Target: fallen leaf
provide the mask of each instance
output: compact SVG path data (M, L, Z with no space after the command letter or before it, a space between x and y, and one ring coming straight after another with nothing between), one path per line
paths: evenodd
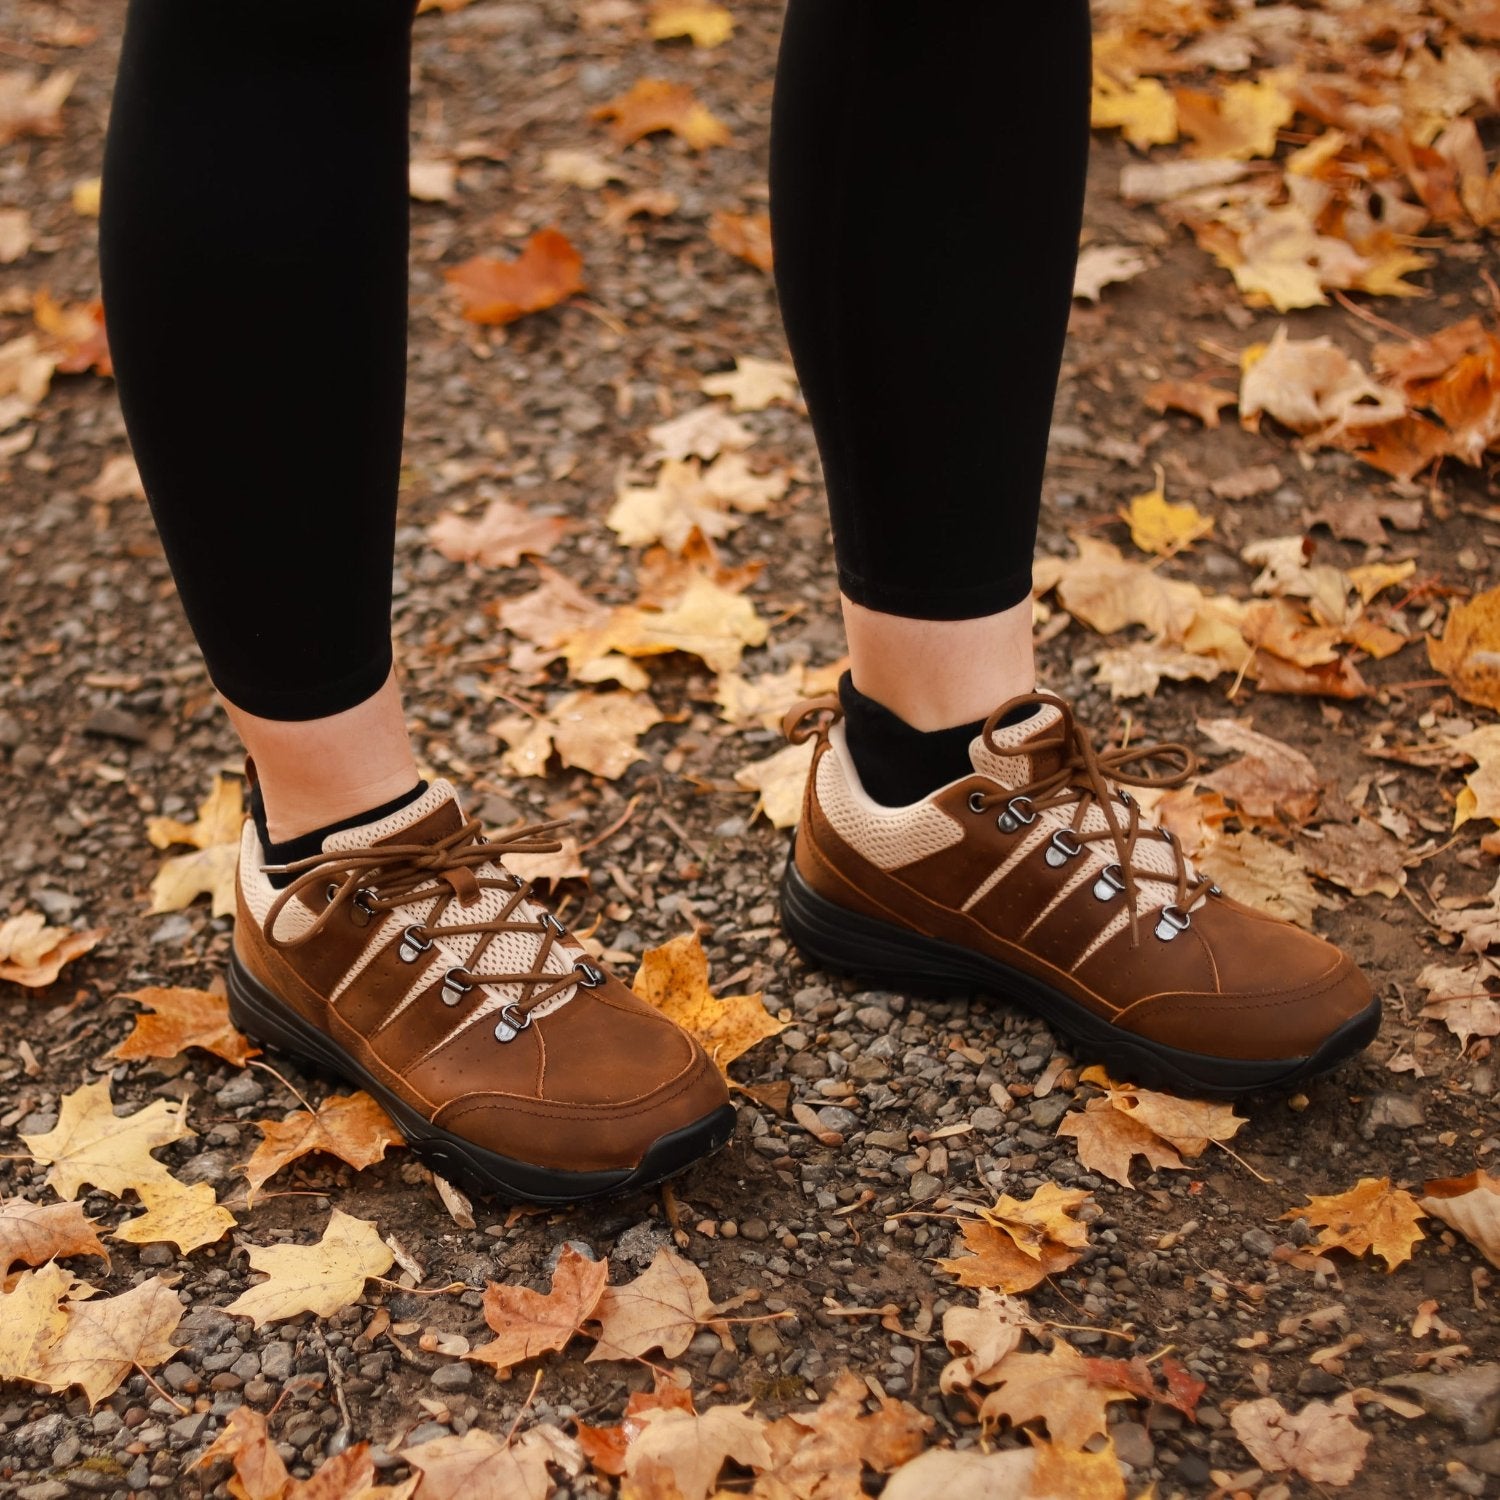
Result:
M36 1271L22 1271L9 1288L0 1285L0 1380L24 1380L49 1385L43 1373L47 1354L66 1330L68 1314L65 1301L77 1284L71 1273L53 1262Z
M55 981L66 964L92 950L106 934L106 929L98 928L75 932L49 926L41 913L24 912L0 922L0 979L29 988L44 988Z
M1180 410L1197 417L1207 428L1215 429L1220 426L1220 410L1237 402L1237 394L1198 380L1166 379L1154 382L1144 393L1145 405L1161 414L1171 410ZM1279 483L1279 471L1275 473Z
M664 80L639 79L628 92L594 109L591 118L611 121L611 132L618 145L629 145L650 134L665 131L675 134L694 151L730 144L732 137L727 127L697 100L689 86Z
M1127 1500L1124 1475L1112 1441L1107 1438L1102 1448L1084 1450L1033 1439L1034 1465L1026 1495L1049 1500L1053 1497L1068 1500Z
M1125 85L1112 80L1096 69L1091 106L1091 123L1094 129L1119 128L1125 140L1143 150L1156 145L1173 144L1178 138L1178 116L1176 102L1172 94L1156 78L1138 78Z
M714 244L727 253L745 261L763 271L770 272L774 265L774 249L769 216L766 212L744 214L728 210L718 210L709 219L709 237Z
M362 1092L328 1097L313 1113L303 1109L289 1114L283 1121L259 1120L251 1122L264 1137L243 1169L248 1182L248 1194L252 1197L267 1180L292 1162L314 1151L331 1154L358 1170L382 1160L388 1147L403 1144L403 1138L374 1099Z
M710 1297L702 1272L694 1265L665 1247L658 1249L648 1269L633 1281L620 1287L603 1287L590 1317L601 1324L596 1343L586 1361L638 1358L657 1348L669 1360L681 1355L701 1326L712 1319L718 1310Z
M1361 1178L1356 1186L1339 1195L1308 1195L1308 1205L1283 1213L1282 1219L1306 1218L1313 1226L1323 1226L1314 1247L1319 1250L1339 1248L1357 1257L1371 1250L1385 1260L1388 1273L1410 1258L1412 1246L1425 1237L1417 1223L1425 1214L1415 1198L1403 1189L1393 1188L1389 1178Z
M1233 800L1246 817L1259 823L1303 825L1311 820L1319 805L1325 785L1311 758L1296 748L1252 728L1248 722L1225 717L1197 721L1201 734L1230 750L1238 751L1240 758L1198 779L1205 785Z
M1259 1466L1272 1472L1295 1472L1316 1484L1348 1485L1362 1466L1371 1438L1354 1421L1354 1398L1347 1394L1332 1402L1310 1401L1294 1415L1272 1396L1239 1404L1230 1413L1230 1422L1236 1436Z
M1128 1390L1141 1399L1179 1411L1192 1420L1196 1420L1196 1407L1207 1388L1206 1383L1195 1377L1168 1354L1161 1358L1161 1385L1157 1382L1155 1366L1139 1355L1129 1359L1091 1357L1086 1359L1091 1379L1104 1386Z
M655 0L648 23L650 34L656 41L688 36L696 47L711 50L729 39L734 29L734 21L730 12L722 6L703 0Z
M1500 1269L1500 1176L1476 1170L1460 1177L1427 1181L1418 1204L1424 1212L1441 1220L1464 1235L1495 1266ZM0 1212L0 1234L4 1228L4 1214Z
M1042 1326L1032 1318L1024 1302L987 1288L980 1288L977 1308L954 1304L943 1314L943 1339L953 1357L940 1374L940 1390L947 1395L977 1385L991 1384L1004 1359L1019 1347L1026 1333L1038 1334Z
M447 511L428 527L428 539L440 554L454 562L475 562L484 567L512 568L526 555L547 556L561 537L576 527L567 517L535 514L498 497L490 501L483 515L476 520Z
M1180 132L1191 140L1185 151L1186 156L1238 160L1275 155L1278 130L1291 122L1296 109L1288 89L1293 79L1287 73L1272 73L1252 82L1236 81L1226 84L1219 94L1187 87L1174 90Z
M223 1308L227 1315L249 1317L256 1326L309 1312L327 1319L358 1300L369 1277L384 1275L395 1259L373 1223L354 1218L334 1208L320 1240L312 1245L247 1246L250 1268L267 1273L267 1279L251 1287Z
M1017 1426L1044 1420L1053 1442L1067 1448L1080 1449L1095 1435L1107 1432L1107 1408L1112 1402L1132 1399L1129 1390L1093 1383L1087 1361L1065 1342L1057 1338L1048 1353L1011 1353L996 1373L995 1386L985 1397L979 1413L983 1426L991 1431L1003 1417Z
M209 794L200 805L197 821L191 825L160 816L148 819L147 836L153 847L163 851L177 844L190 844L194 852L171 857L162 864L151 885L151 914L182 910L201 894L210 894L213 916L232 916L236 910L236 872L244 813L240 781L217 774Z
M1172 556L1213 531L1212 517L1205 517L1192 504L1174 504L1167 501L1160 488L1133 497L1120 513L1129 525L1132 542L1142 551L1161 556Z
M787 1024L767 1013L759 993L715 998L708 984L708 958L696 933L686 933L644 953L632 987L635 994L696 1037L727 1079L728 1065L759 1042L781 1032Z
M414 200L429 202L452 202L457 188L457 162L450 158L428 158L412 157L409 162L408 191Z
M1247 831L1222 834L1197 859L1200 871L1219 884L1235 899L1270 915L1310 929L1317 909L1338 906L1338 902L1319 891L1313 884L1303 857L1259 834Z
M1471 1038L1476 1035L1488 1038L1500 1036L1500 1000L1495 999L1485 983L1485 974L1479 965L1469 968L1433 964L1425 967L1417 976L1417 983L1430 994L1421 1014L1423 1018L1441 1021L1459 1040L1461 1049L1466 1049Z
M217 1243L237 1222L232 1213L217 1204L215 1191L211 1184L204 1182L189 1185L170 1178L160 1182L142 1182L136 1190L146 1213L123 1222L112 1231L113 1238L135 1244L174 1243L184 1256L207 1244Z
M550 1291L544 1295L528 1288L491 1282L485 1290L483 1309L485 1321L498 1337L471 1350L465 1358L493 1366L496 1376L506 1376L515 1365L546 1351L560 1351L594 1314L609 1277L607 1261L590 1261L565 1244L553 1273Z
M625 692L598 693L582 691L565 695L545 715L508 717L491 724L490 730L509 745L502 764L517 776L546 776L549 758L554 749L562 764L613 781L635 762L646 757L637 744L640 736L663 719L648 695Z
M616 167L588 151L579 149L556 149L546 152L543 158L543 175L554 181L591 190L599 189L608 182L625 180Z
M1080 1257L1077 1251L1051 1241L1038 1245L1034 1254L1020 1248L1015 1239L1006 1229L983 1220L972 1220L962 1223L960 1233L966 1255L935 1261L939 1267L956 1278L961 1285L990 1289L1008 1294L1026 1291L1075 1264Z
M47 1349L41 1369L30 1376L58 1391L75 1384L82 1388L91 1407L113 1393L132 1371L150 1369L170 1359L182 1347L171 1340L184 1311L177 1292L155 1276L118 1295L66 1304L66 1322L58 1339Z
M462 315L469 321L486 325L505 325L533 312L549 309L585 288L580 254L564 234L551 226L534 232L515 261L506 261L478 255L444 272L444 280L460 294Z
M570 1477L582 1473L585 1459L576 1439L551 1424L539 1424L505 1442L473 1426L460 1436L443 1436L400 1450L400 1457L422 1475L417 1493L423 1500L546 1500L557 1489L552 1469Z
M731 510L749 513L761 512L787 491L787 475L754 476L742 454L724 453L705 470L696 459L664 460L651 486L622 485L605 521L627 548L660 542L677 552L684 547L695 530L706 538L717 539L726 536L741 523Z
M35 1161L51 1166L45 1182L63 1199L76 1199L85 1183L119 1198L128 1189L171 1181L167 1168L149 1154L153 1149L195 1135L185 1122L185 1103L158 1098L132 1115L115 1116L108 1080L82 1086L62 1098L56 1126L50 1132L21 1136Z
M97 299L72 306L58 303L45 291L37 292L33 305L33 320L45 336L43 343L54 355L58 373L79 374L89 371L106 376L113 375L101 302Z
M710 402L650 427L646 433L652 445L648 460L697 458L706 461L714 459L724 450L737 451L752 445L753 436L743 423L728 414L719 406Z
M145 489L133 456L129 453L116 455L105 460L96 478L82 490L83 494L97 505L108 505L122 499L145 499Z
M241 1405L231 1411L222 1430L192 1466L201 1469L223 1460L232 1463L238 1480L238 1489L230 1489L238 1500L281 1500L291 1479L269 1430L266 1417L252 1407Z
M548 854L506 853L504 860L505 868L525 882L556 884L564 881L589 878L589 871L583 860L578 839L572 835L560 835L558 839L560 847L555 853Z
M1131 281L1151 266L1151 260L1139 250L1120 245L1090 245L1081 250L1076 263L1072 294L1074 298L1098 303L1105 285Z
M1428 656L1434 669L1448 679L1459 696L1469 702L1500 710L1500 587L1482 593L1451 608L1441 638L1428 638Z
M77 69L56 69L40 80L29 71L12 71L0 75L0 144L5 144L22 136L54 136L62 133L61 110L78 77Z
M760 411L777 402L795 404L798 390L796 375L792 366L784 361L747 356L736 357L734 370L705 377L700 383L700 390L708 396L728 396L732 410L737 412Z
M1297 847L1307 869L1319 877L1357 896L1379 894L1389 899L1397 896L1407 881L1403 863L1407 852L1391 833L1369 818L1360 817L1350 824L1327 824L1320 831L1321 836L1304 835L1297 840Z
M33 240L33 228L30 214L26 209L0 209L0 263L11 264L25 257L30 251Z
M764 758L741 767L735 774L736 785L760 793L754 815L764 815L775 828L794 828L801 816L807 779L811 767L814 748L811 741L786 745Z
M607 194L600 217L603 223L618 232L624 232L632 219L644 215L660 218L666 218L676 213L681 204L680 196L674 192L659 188L641 188L623 195Z
M240 1068L261 1052L231 1022L225 995L188 988L149 987L125 994L120 998L137 1001L151 1013L135 1016L133 1030L109 1055L126 1060L176 1057L189 1047L200 1048Z
M16 1264L39 1266L52 1258L86 1255L98 1256L108 1266L110 1258L97 1233L98 1223L86 1217L81 1203L37 1204L21 1197L0 1202L0 1285L4 1282Z
M1260 416L1266 414L1293 431L1305 434L1320 433L1355 417L1364 425L1403 415L1406 406L1398 394L1378 385L1367 371L1326 337L1304 340L1291 340L1285 324L1278 326L1269 344L1244 356L1239 401L1241 424L1255 430Z

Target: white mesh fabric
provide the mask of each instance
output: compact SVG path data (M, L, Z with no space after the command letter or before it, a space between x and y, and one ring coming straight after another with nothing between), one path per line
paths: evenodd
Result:
M242 830L238 870L239 881L248 909L263 929L270 909L279 894L263 871L264 855L254 820L246 819ZM277 931L285 937L297 937L311 926L313 918L306 908L290 902L278 918Z
M964 832L958 823L927 799L902 808L889 808L874 801L864 792L848 752L842 724L836 724L829 732L830 748L818 761L816 792L821 809L838 836L879 869L892 870L961 843Z

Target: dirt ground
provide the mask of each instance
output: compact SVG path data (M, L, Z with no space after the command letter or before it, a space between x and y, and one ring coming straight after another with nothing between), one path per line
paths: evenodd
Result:
M1316 925L1363 964L1385 1003L1385 1030L1364 1058L1296 1095L1253 1099L1233 1156L1211 1150L1189 1172L1138 1173L1135 1192L1086 1173L1054 1130L1077 1085L1045 1027L999 1000L930 1001L867 991L806 969L778 933L773 890L787 847L732 776L777 743L768 731L728 734L713 716L711 676L683 657L654 670L654 694L673 721L650 732L644 759L613 783L568 770L521 782L503 775L489 725L509 693L539 706L547 692L510 679L493 603L534 586L533 569L482 573L440 558L423 530L441 511L493 491L585 521L551 560L599 599L632 599L634 559L602 525L620 463L644 453L646 426L698 402L697 381L743 355L786 357L770 277L709 242L712 212L762 210L778 5L738 3L734 45L708 57L651 43L635 28L582 29L563 0L487 0L419 22L413 132L425 152L468 143L455 202L414 204L409 408L394 623L420 757L465 786L488 820L571 815L587 840L635 808L561 898L567 920L630 955L697 925L720 993L759 990L794 1026L735 1067L747 1084L783 1080L845 1137L835 1148L744 1097L730 1148L675 1184L689 1256L721 1299L750 1288L791 1320L736 1331L733 1353L701 1334L683 1358L701 1401L754 1401L770 1415L803 1403L849 1365L934 1415L941 1435L972 1444L973 1417L936 1390L944 1345L920 1337L962 1293L931 1262L950 1248L950 1227L906 1212L1054 1181L1093 1189L1100 1212L1086 1259L1029 1298L1085 1352L1155 1355L1166 1346L1209 1386L1197 1421L1127 1412L1115 1440L1138 1491L1201 1497L1253 1463L1227 1426L1227 1410L1268 1390L1293 1407L1417 1368L1417 1305L1431 1299L1478 1364L1500 1353L1481 1256L1436 1225L1400 1271L1341 1258L1336 1274L1296 1270L1273 1253L1307 1238L1286 1209L1370 1175L1407 1185L1466 1172L1497 1144L1496 1069L1419 1020L1415 975L1441 951L1426 913L1436 892L1486 891L1496 872L1471 835L1412 868L1406 897L1331 898ZM62 924L107 926L109 938L47 992L0 991L0 1196L41 1184L16 1135L48 1127L65 1092L107 1075L119 1104L183 1098L199 1136L161 1153L180 1175L232 1192L257 1119L295 1104L273 1076L215 1065L206 1055L121 1065L104 1056L129 1028L124 992L154 984L207 985L222 972L231 926L199 905L148 917L148 814L189 817L216 769L235 765L235 745L194 650L142 501L93 504L83 492L126 443L111 381L85 375L58 379L34 446L6 461L0 521L0 914L37 907ZM224 1494L190 1464L240 1401L277 1411L272 1428L301 1473L352 1439L393 1452L427 1429L505 1431L530 1389L400 1341L363 1335L375 1306L426 1331L482 1332L478 1290L454 1298L379 1292L316 1328L308 1319L255 1331L217 1311L250 1277L243 1246L296 1237L331 1204L396 1231L427 1282L544 1281L561 1242L580 1242L630 1276L672 1237L659 1193L581 1212L515 1216L482 1202L472 1231L453 1223L423 1171L397 1153L360 1174L314 1158L265 1195L229 1240L189 1256L113 1244L108 1292L166 1270L190 1298L191 1349L162 1378L192 1410L183 1417L135 1375L103 1405L0 1387L0 1494ZM1124 542L1116 509L1163 468L1170 493L1213 514L1218 532L1167 571L1228 593L1248 593L1243 543L1296 530L1325 503L1385 487L1380 477L1342 454L1304 462L1284 435L1149 413L1141 391L1163 375L1231 375L1233 351L1271 334L1281 318L1250 311L1192 240L1115 191L1127 146L1096 138L1087 222L1093 238L1151 248L1154 268L1076 313L1058 402L1040 550L1061 555L1078 529ZM1308 752L1336 788L1386 774L1385 798L1446 846L1459 776L1375 760L1366 745L1458 706L1417 645L1361 668L1378 690L1348 704L1254 694L1226 705L1224 684L1164 682L1156 697L1115 705L1089 679L1100 638L1072 623L1043 647L1043 681L1074 698L1096 731L1198 743L1195 721L1231 711ZM31 209L39 248L7 272L1 342L29 324L20 291L79 301L97 294L93 222L73 212L72 185L97 173L121 7L5 2L0 9L8 56L81 69L61 136L14 144L0 158L0 201ZM727 559L768 561L750 593L774 629L756 664L827 663L840 655L828 535L806 417L779 407L749 416L761 457L790 461L801 482L722 544ZM462 323L440 278L443 267L559 225L585 256L587 299L492 332ZM1420 531L1398 535L1380 556L1417 559L1417 579L1475 593L1495 583L1492 544L1500 524L1481 475L1447 475ZM1447 1469L1473 1432L1363 1404L1373 1443L1352 1494L1496 1493L1480 1468ZM735 147L694 156L666 138L614 152L587 111L644 75L688 80L735 133ZM613 154L632 188L669 187L682 200L674 215L610 228L597 195L543 177L544 153L578 145ZM531 1414L613 1421L649 1370L551 1359ZM1445 257L1424 300L1380 311L1419 333L1492 308L1478 258ZM1339 308L1295 314L1295 328L1362 351L1379 331ZM1269 462L1284 482L1234 505L1207 495L1214 477ZM34 40L62 15L99 28L97 40L63 54ZM286 358L338 363L316 327L290 331ZM894 1302L905 1334L828 1309ZM233 288L205 317L206 339L234 340ZM1317 531L1319 557L1349 567L1368 550ZM926 1134L968 1120L936 1173ZM274 1058L299 1092L321 1098L329 1083ZM1349 1334L1351 1347L1324 1369L1308 1357ZM1283 1332L1287 1319L1335 1306L1332 1320ZM88 1212L112 1222L121 1205L96 1193ZM892 203L890 233L920 233ZM982 281L969 295L1023 294ZM1386 1066L1415 1052L1422 1074Z

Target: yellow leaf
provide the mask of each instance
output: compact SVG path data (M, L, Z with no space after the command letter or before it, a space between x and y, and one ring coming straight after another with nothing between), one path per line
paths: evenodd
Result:
M1320 1196L1309 1194L1307 1206L1283 1213L1282 1219L1306 1218L1312 1225L1323 1226L1316 1244L1317 1249L1338 1248L1358 1257L1370 1250L1385 1259L1388 1273L1411 1257L1411 1247L1426 1236L1416 1225L1425 1213L1411 1193L1393 1187L1388 1178L1361 1178L1354 1188L1340 1194Z
M811 765L814 748L812 741L784 746L765 758L742 767L735 774L736 783L747 790L757 791L760 795L755 812L764 815L775 828L793 828L800 818L807 779Z
M784 1030L786 1025L766 1012L759 994L715 998L708 985L708 959L696 934L684 934L657 948L646 950L632 988L635 994L696 1037L727 1078L728 1065L759 1042Z
M149 1369L170 1359L181 1348L171 1337L182 1317L183 1307L176 1292L159 1278L151 1278L119 1296L67 1303L66 1324L59 1339L48 1348L40 1373L31 1375L58 1391L76 1384L83 1389L91 1406L110 1395L135 1369Z
M600 693L581 691L566 695L546 714L532 718L516 715L492 723L491 731L510 745L503 758L503 765L517 776L545 776L553 749L562 763L609 780L617 778L633 763L646 757L637 744L640 735L663 719L649 696L624 691Z
M666 1247L658 1249L648 1269L634 1281L618 1288L604 1286L590 1317L601 1325L596 1344L586 1361L638 1358L657 1348L669 1359L680 1356L700 1327L717 1312L701 1270Z
M1296 105L1286 90L1292 81L1286 73L1273 73L1252 82L1236 81L1227 85L1219 95L1188 88L1176 89L1177 116L1182 133L1191 139L1186 155L1241 160L1275 155L1278 129L1292 121Z
M62 1199L75 1199L84 1183L118 1197L127 1190L171 1180L167 1168L149 1154L153 1149L196 1134L184 1123L185 1104L160 1098L130 1116L119 1117L113 1112L108 1081L84 1085L62 1098L57 1125L49 1133L21 1136L36 1161L52 1166L45 1181Z
M699 0L655 0L649 23L650 34L654 40L666 40L683 36L689 37L695 46L706 49L718 47L733 34L734 22L731 13L722 6Z
M195 851L166 860L153 880L150 911L154 914L184 909L200 894L211 894L213 916L233 915L236 909L235 878L241 829L244 815L240 782L220 775L200 807L197 821L192 826L170 818L154 817L148 820L147 835L154 848L165 849L175 844L191 844Z
M1493 709L1500 709L1500 588L1494 588L1451 608L1442 637L1428 639L1428 654L1433 668L1448 679L1460 697L1469 702Z
M308 1312L328 1318L358 1300L369 1277L383 1275L393 1263L393 1254L381 1239L375 1225L334 1209L321 1239L313 1245L249 1246L250 1267L268 1276L225 1307L226 1314L249 1317L256 1326Z
M1120 128L1126 141L1142 149L1175 142L1178 138L1178 111L1175 99L1156 78L1140 78L1127 85L1120 84L1095 71L1091 110L1091 125L1097 129Z
M0 1380L24 1380L47 1384L41 1373L47 1353L56 1343L67 1327L67 1311L62 1301L75 1287L73 1274L52 1262L38 1270L22 1272L8 1291L0 1287Z
M0 922L0 979L31 988L43 988L54 982L66 964L92 950L107 932L102 928L76 932L49 926L41 913L24 912Z
M142 1183L137 1192L147 1212L122 1223L112 1232L114 1238L135 1244L174 1243L182 1254L188 1254L204 1245L218 1242L237 1222L231 1213L217 1204L213 1187L207 1183L185 1184L170 1178L161 1183Z
M612 121L611 131L618 144L628 145L652 133L670 130L695 151L732 143L732 137L727 127L696 99L689 86L658 79L639 79L628 92L592 110L592 118Z
M1174 504L1166 501L1163 491L1159 488L1133 497L1121 514L1129 526L1133 543L1143 552L1170 557L1213 531L1213 519L1203 515L1191 504Z
M985 1429L993 1429L1003 1417L1018 1425L1044 1420L1053 1442L1071 1449L1080 1449L1095 1435L1107 1432L1107 1406L1113 1402L1131 1399L1131 1392L1092 1380L1088 1362L1069 1345L1058 1338L1047 1353L1014 1353L1007 1358L996 1373L996 1387L985 1398L979 1413Z
M707 376L700 383L700 390L711 396L727 396L730 400L731 409L737 412L763 410L775 402L794 403L797 396L797 380L793 367L784 361L742 356L736 358L734 371Z

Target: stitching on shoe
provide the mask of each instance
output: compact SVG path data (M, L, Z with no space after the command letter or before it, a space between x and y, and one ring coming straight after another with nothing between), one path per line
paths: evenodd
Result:
M1341 980L1353 966L1347 965L1341 954L1340 960L1319 980L1289 992L1266 989L1210 996L1181 991L1162 991L1135 1001L1118 1016L1122 1021L1144 1006L1151 1005L1156 1009L1171 1014L1185 1007L1200 1007L1204 998L1233 1002L1236 1010L1271 1010L1294 1004L1302 1004L1337 988Z

